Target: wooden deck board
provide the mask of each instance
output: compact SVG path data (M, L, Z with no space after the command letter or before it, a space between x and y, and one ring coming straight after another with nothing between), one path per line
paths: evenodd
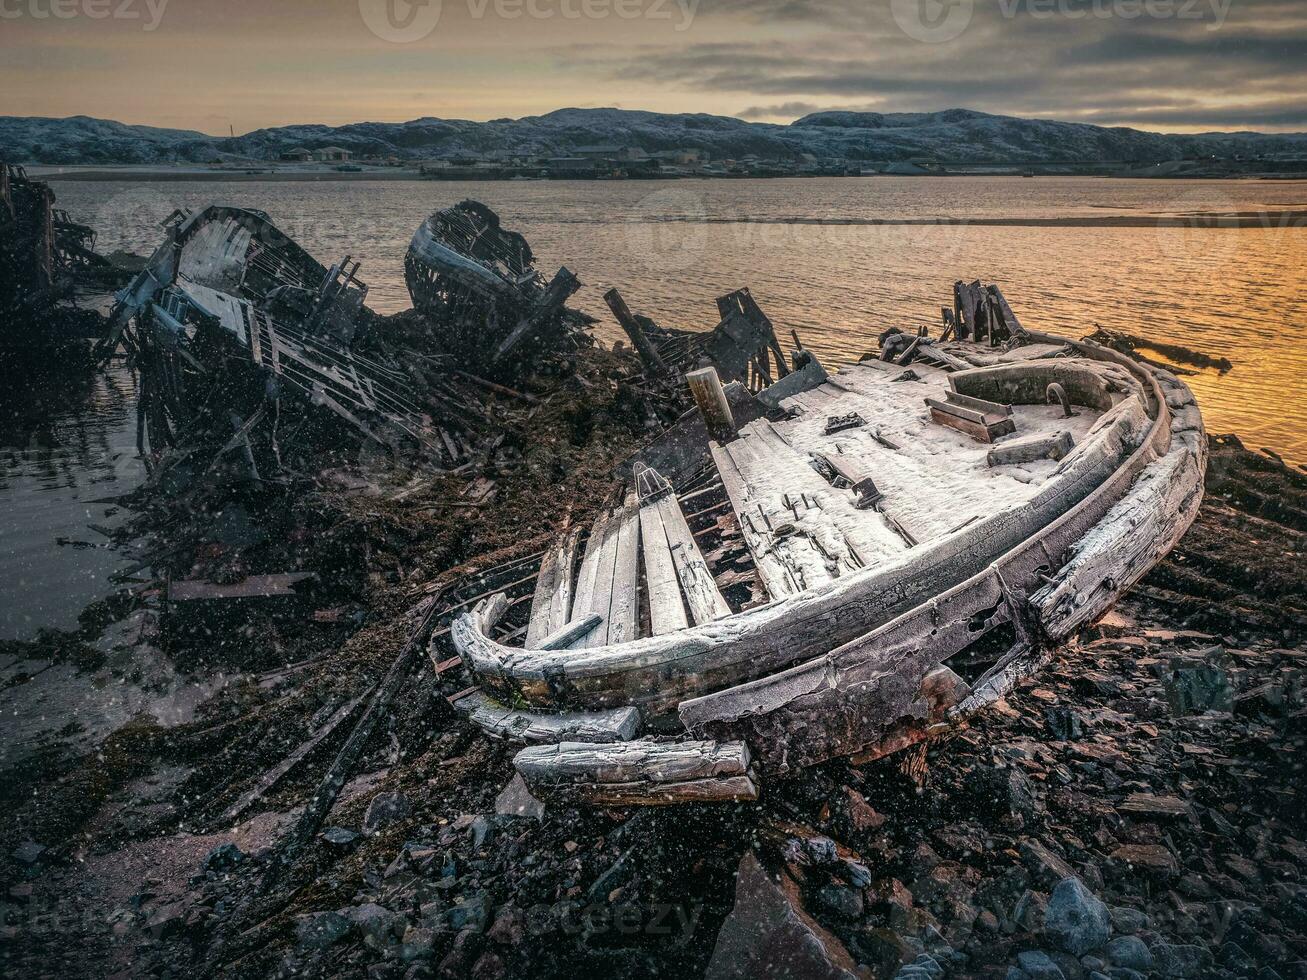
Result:
M603 511L597 516L592 528L580 570L577 577L576 588L572 604L572 614L574 618L582 618L595 612L593 600L598 580L599 566L609 523L612 515L607 511ZM608 603L606 599L601 614L605 625L594 632L605 632L608 614ZM573 649L587 646L586 638L572 645ZM611 569L608 583L605 587L605 595L611 588Z
M667 497L658 502L662 526L666 534L675 571L695 626L730 616L731 611L716 583L704 557L695 540L677 500L673 497Z
M615 536L614 563L606 643L613 644L631 641L638 638L639 626L639 553L641 525L639 508L635 491L631 490L625 502Z
M642 547L645 563L652 635L663 635L687 627L689 622L681 596L681 590L662 514L661 500L642 507L640 513Z

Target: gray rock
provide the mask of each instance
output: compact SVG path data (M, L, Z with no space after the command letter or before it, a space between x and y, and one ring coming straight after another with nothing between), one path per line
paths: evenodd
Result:
M30 865L36 863L46 851L45 847L31 840L24 840L13 850L13 857L20 863Z
M1057 885L1049 899L1044 921L1045 934L1060 948L1078 958L1103 946L1109 939L1111 932L1110 915L1106 906L1077 878L1068 878Z
M1171 675L1164 682L1172 712L1177 715L1188 715L1211 711L1229 712L1233 710L1234 696L1228 674L1223 665L1225 654L1220 648L1214 648L1207 653L1207 662L1177 658L1172 664L1173 668Z
M780 883L773 881L752 853L746 853L739 866L734 909L720 930L706 976L710 980L777 980L802 977L806 980L855 980L859 969L852 957L839 941L809 916L802 906L797 886L783 877Z
M1194 945L1175 945L1159 943L1152 948L1156 972L1166 977L1191 978L1205 976L1212 966L1213 957L1210 951L1202 947Z
M360 836L357 832L346 828L336 827L329 827L322 832L321 837L325 842L333 847L340 848L348 847L356 842Z
M469 930L479 933L484 931L490 924L491 903L486 893L479 892L467 897L464 902L445 909L441 914L441 920L446 929L455 932Z
M1144 942L1135 935L1118 936L1111 940L1106 947L1107 958L1114 965L1146 973L1153 967L1154 959Z
M232 871L248 858L235 843L225 843L214 848L210 851L203 862L202 869L206 872L224 873Z
M473 850L479 850L493 839L496 828L492 819L484 815L479 815L473 821L469 828Z
M838 917L849 919L856 919L862 916L864 909L864 901L861 892L853 888L837 884L828 884L819 889L816 896L816 901L822 908Z
M1111 980L1148 980L1146 975L1125 967L1110 967L1108 973Z
M1019 851L1036 884L1051 887L1068 878L1074 877L1075 872L1065 861L1047 849L1043 844L1036 840L1025 840L1020 843Z
M1041 893L1028 890L1021 895L1013 909L1012 920L1020 928L1028 932L1038 932L1043 929L1047 908L1047 901Z
M404 933L399 954L402 961L411 962L431 957L436 935L432 929L409 926Z
M1147 930L1151 923L1149 916L1141 911L1125 906L1112 906L1109 911L1112 925L1115 931L1125 934L1136 935Z
M497 815L542 821L545 814L545 805L530 793L529 789L520 774L515 775L497 797L495 805Z
M1018 962L1022 971L1033 980L1066 980L1065 975L1048 954L1042 951L1025 951L1018 954Z
M371 800L364 815L362 828L365 835L371 836L388 826L408 816L411 811L410 802L404 794L396 792L380 793Z
M298 945L301 950L325 949L348 936L352 929L352 923L343 915L338 912L331 911L310 914L300 917L297 924L296 931Z
M396 928L401 918L393 912L375 903L368 903L345 910L344 914L365 938L370 938L376 942L387 943L396 937Z
M934 957L929 954L923 953L916 958L911 965L925 971L933 980L940 980L945 974L945 969Z

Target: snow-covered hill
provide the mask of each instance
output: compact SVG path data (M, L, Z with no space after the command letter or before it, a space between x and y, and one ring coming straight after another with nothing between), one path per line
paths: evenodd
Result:
M808 153L820 160L885 161L928 160L946 163L996 164L1150 162L1205 156L1307 155L1307 134L1212 133L1196 135L1165 135L1130 129L992 115L962 108L930 113L865 113L834 111L809 115L785 126L703 114L669 114L611 109L564 109L541 116L480 122L423 118L403 123L357 123L344 126L300 125L260 130L234 138L124 124L79 116L66 119L0 117L0 160L57 164L202 162L275 159L289 148L345 147L360 156L417 160L502 153L527 157L562 156L588 145L637 146L647 151L700 148L716 159L747 156L789 159Z

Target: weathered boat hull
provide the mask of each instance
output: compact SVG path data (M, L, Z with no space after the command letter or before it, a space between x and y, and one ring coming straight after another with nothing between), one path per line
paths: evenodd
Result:
M1041 396L1053 377L1077 402L1106 410L1087 438L1025 506L994 514L889 567L867 569L769 606L682 631L609 646L563 652L511 649L489 639L492 619L477 613L454 624L453 643L486 691L540 712L592 711L637 705L648 728L718 747L747 747L750 779L775 778L838 756L870 759L904 748L962 723L1046 661L1052 648L1105 611L1179 540L1198 512L1206 463L1206 438L1193 396L1180 381L1097 345L1030 333L1030 343L1068 346L1076 355L1111 367L1091 372L1074 363L1046 362L1048 371L999 365L955 376L968 397L1028 400ZM539 777L539 758L523 769L546 795L618 803L569 751L594 759L631 748L561 747L550 754L568 773L566 793ZM1010 650L969 684L947 662L1002 626L1010 633ZM669 795L651 787L648 802L667 802ZM634 802L628 786L619 802ZM668 744L648 737L640 745Z

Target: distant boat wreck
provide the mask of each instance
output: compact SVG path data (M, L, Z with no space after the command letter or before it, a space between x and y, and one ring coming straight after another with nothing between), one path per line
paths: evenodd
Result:
M453 623L449 639L476 686L455 697L456 707L493 736L528 744L516 757L517 771L540 798L565 803L654 805L755 799L769 782L837 757L870 761L949 733L1046 663L1056 645L1096 619L1173 547L1197 515L1208 450L1193 394L1175 375L1100 345L1025 330L997 287L958 283L939 338L895 330L882 335L879 356L829 376L807 351L793 351L786 375L759 387L756 363L723 388L716 366L688 372L698 410L622 467L610 504L588 528L570 527L546 553L529 606L502 593L482 600ZM747 323L756 306L745 292L722 301ZM649 348L668 340L647 321L631 320ZM760 347L767 352L777 339L768 320ZM438 674L449 652L433 644Z

